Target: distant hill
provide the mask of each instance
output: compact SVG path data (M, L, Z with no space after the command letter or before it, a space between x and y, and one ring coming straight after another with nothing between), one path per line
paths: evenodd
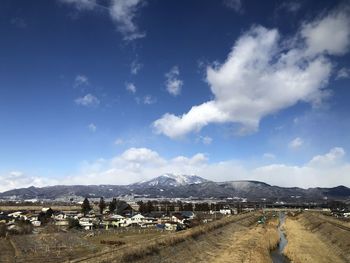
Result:
M102 196L107 198L130 195L154 198L187 198L191 197L196 198L229 198L237 200L259 201L263 200L270 201L285 201L289 202L316 201L327 199L346 200L350 200L350 188L343 186L339 186L331 188L310 188L306 189L294 187L286 187L272 186L263 182L253 181L238 181L216 182L210 181L195 175L183 175L165 174L150 180L128 185L60 185L44 187L31 187L12 190L0 193L0 199L7 200L29 199L50 200L63 200L67 201L72 198L76 200L86 197L93 198L98 198Z

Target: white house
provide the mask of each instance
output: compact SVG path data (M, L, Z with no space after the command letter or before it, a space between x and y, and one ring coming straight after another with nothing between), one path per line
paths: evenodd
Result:
M103 220L102 224L106 226L106 229L108 229L108 226L120 227L124 226L124 225L126 221L125 217L124 217L120 215L114 214L116 215L112 215L104 220Z
M343 216L347 218L350 217L350 212L345 212L344 211Z
M7 215L10 217L17 218L21 218L25 217L26 220L26 218L23 214L22 216L22 212L18 211L19 212L14 212Z
M231 215L231 210L229 209L220 209L220 211L219 212L224 215Z
M171 217L171 221L174 222L179 223L183 223L185 219L182 215L178 214L173 214Z
M79 224L86 230L92 230L94 223L95 220L91 219L92 218L83 217L79 219Z
M40 227L41 225L41 221L35 220L30 222L32 223L31 224L35 227Z
M137 223L137 224L141 223L145 221L145 217L141 214L137 214L127 220L131 223Z

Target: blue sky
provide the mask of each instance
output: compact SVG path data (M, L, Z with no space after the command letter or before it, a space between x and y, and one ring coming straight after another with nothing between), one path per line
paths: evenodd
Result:
M222 1L94 0L41 0L35 1L3 0L0 10L0 96L0 168L1 190L32 185L69 184L124 184L154 177L166 172L196 174L215 181L252 179L285 186L332 186L342 184L350 186L350 166L347 154L350 148L349 86L350 80L350 36L349 1L263 1L226 0Z

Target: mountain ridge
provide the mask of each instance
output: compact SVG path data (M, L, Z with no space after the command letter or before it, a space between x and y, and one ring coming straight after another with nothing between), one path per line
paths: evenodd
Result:
M102 196L106 198L126 196L131 195L139 197L158 198L217 198L222 199L229 198L233 199L255 201L259 200L296 202L303 201L311 201L333 199L350 200L350 188L343 186L339 186L328 188L316 187L307 189L296 187L283 187L271 185L264 182L249 180L240 180L234 181L216 182L208 180L196 175L184 175L164 174L149 180L127 185L60 185L40 187L36 187L32 186L25 188L14 189L0 193L0 199L7 200L19 200L33 199L44 200L67 200L87 197L92 198L98 198Z

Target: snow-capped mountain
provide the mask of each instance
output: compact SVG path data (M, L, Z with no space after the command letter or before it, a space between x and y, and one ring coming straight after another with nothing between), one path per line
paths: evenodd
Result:
M170 187L187 185L194 184L198 184L209 181L201 177L194 175L178 175L167 173L169 174L164 174L162 175L147 181L143 181L136 184L145 187L143 186L153 187L157 186L158 187Z

